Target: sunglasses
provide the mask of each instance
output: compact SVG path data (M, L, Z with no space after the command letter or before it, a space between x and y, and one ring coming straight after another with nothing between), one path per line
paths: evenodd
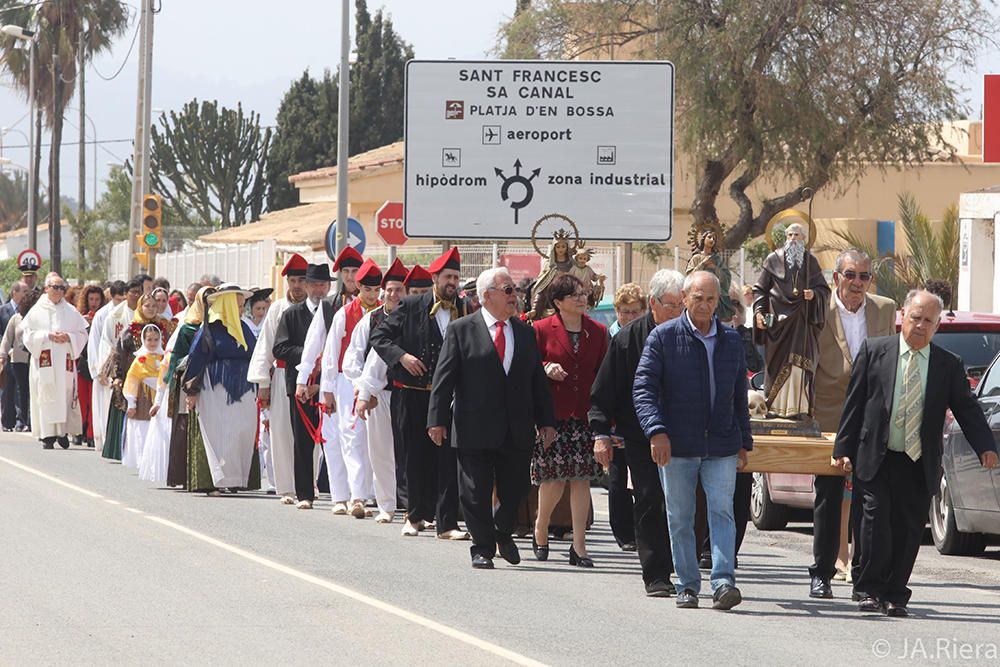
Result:
M489 289L491 289L502 292L508 296L515 292L515 288L510 285L506 285L503 287L493 287Z
M872 278L872 274L869 272L864 272L858 273L854 271L849 270L842 273L842 274L847 280L852 281L859 278L862 282L869 282Z
M58 284L56 285L50 285L49 284L48 289L53 289L64 292L69 288L65 285Z

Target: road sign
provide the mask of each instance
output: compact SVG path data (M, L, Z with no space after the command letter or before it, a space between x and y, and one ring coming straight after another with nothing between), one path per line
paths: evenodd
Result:
M359 221L349 216L347 229L348 237L347 241L359 254L363 254L366 246L366 237L363 227ZM325 249L328 256L332 261L336 261L337 251L337 246L336 239L337 231L336 219L328 227L325 236Z
M41 269L42 260L40 255L36 250L28 248L20 252L17 257L17 266L22 270L37 271Z
M404 229L403 210L403 203L387 201L378 209L375 215L377 234L389 245L403 245L407 239Z
M448 238L528 239L536 221L548 214L564 214L578 226L582 239L593 240L666 241L671 236L674 80L674 65L661 61L411 61L406 64L405 231L408 237Z

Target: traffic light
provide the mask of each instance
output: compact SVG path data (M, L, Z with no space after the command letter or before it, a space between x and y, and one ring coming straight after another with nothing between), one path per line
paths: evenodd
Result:
M156 194L148 194L143 196L142 207L142 233L139 238L140 246L149 249L157 249L161 247L162 241L162 204L161 197Z

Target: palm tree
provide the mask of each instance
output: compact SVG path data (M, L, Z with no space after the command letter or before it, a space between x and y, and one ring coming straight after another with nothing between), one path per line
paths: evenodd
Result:
M848 231L833 231L838 240L826 248L839 251L851 247L859 248L873 258L873 271L876 284L883 294L902 304L908 291L925 285L928 280L936 279L946 281L951 287L953 295L957 294L960 229L957 206L952 205L945 211L937 233L931 222L921 210L911 194L903 193L898 196L900 221L909 249L909 254L887 253L880 255L875 247ZM945 304L948 308L954 304Z
M35 3L25 3L20 0L0 0L4 22L37 29L35 55L36 61L35 96L36 107L44 111L47 126L51 132L49 180L49 202L60 202L60 153L65 109L73 95L80 51L86 64L101 52L109 49L114 38L122 35L129 26L128 6L118 0L45 0ZM0 65L10 73L16 85L27 98L30 72L28 52L15 46L15 38L5 38L0 41ZM51 206L49 214L50 251L52 271L60 271L61 265L60 206Z

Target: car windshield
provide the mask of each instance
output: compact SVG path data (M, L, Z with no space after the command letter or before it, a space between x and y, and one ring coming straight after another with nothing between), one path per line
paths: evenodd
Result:
M960 332L951 331L947 332L939 332L933 337L933 342L959 356L963 361L967 370L978 376L989 365L1000 350L1000 332L988 332L978 331Z

